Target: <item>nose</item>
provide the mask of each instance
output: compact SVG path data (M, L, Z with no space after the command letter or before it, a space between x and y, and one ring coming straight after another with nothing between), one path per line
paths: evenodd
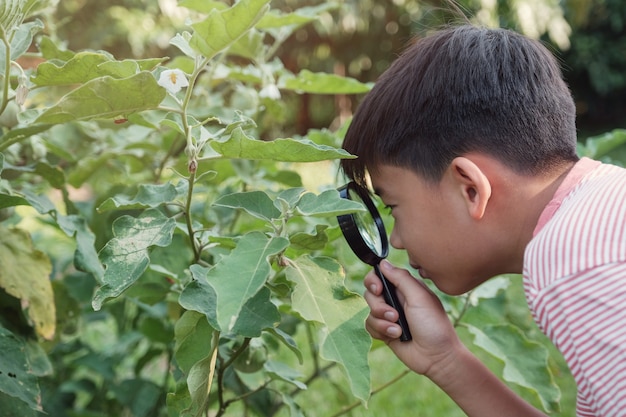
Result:
M404 248L401 241L400 236L394 223L389 239L389 242L392 247L396 249L404 249Z

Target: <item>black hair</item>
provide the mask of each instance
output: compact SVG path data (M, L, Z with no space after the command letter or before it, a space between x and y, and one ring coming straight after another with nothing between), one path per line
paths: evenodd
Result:
M548 49L539 42L509 30L483 28L470 25L461 25L440 30L426 37L415 40L379 79L357 108L342 147L359 158L342 160L341 165L347 176L364 186L366 171L374 169L379 163L408 168L431 182L438 182L451 161L458 156L475 151L491 155L519 173L533 175L539 174L565 162L578 160L576 150L575 106L570 92L562 77L558 62Z

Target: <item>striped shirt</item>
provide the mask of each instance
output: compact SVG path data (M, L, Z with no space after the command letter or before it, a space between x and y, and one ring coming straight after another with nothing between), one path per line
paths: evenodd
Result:
M531 241L525 250L524 267L524 287L528 303L534 318L543 332L552 340L562 353L577 384L577 416L626 417L626 169L583 158L572 169L542 213Z

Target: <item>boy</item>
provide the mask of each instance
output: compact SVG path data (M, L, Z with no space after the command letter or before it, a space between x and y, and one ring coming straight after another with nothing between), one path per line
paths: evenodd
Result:
M466 26L444 29L413 44L388 69L358 107L342 147L360 158L341 161L345 174L364 188L369 174L374 190L391 210L395 222L390 241L393 247L406 250L412 267L446 293L454 295L465 293L497 274L523 272L525 295L536 322L563 353L578 385L577 412L579 416L626 416L626 170L576 155L575 105L554 57L540 43L507 30ZM365 298L371 310L366 325L372 336L385 342L410 369L433 380L470 416L531 416L543 415L511 391L479 362L460 342L437 297L407 271L383 262L383 273L397 288L414 340L399 342L398 313L383 301L379 279L372 272L365 277Z

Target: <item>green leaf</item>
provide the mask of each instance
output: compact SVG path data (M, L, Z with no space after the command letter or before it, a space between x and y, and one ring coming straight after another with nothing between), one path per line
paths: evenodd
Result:
M29 202L23 197L15 195L0 194L0 209L22 205L29 205Z
M596 136L588 138L585 142L584 146L579 146L579 152L582 156L586 156L590 158L598 159L606 155L612 151L626 144L626 129L615 129L615 130Z
M351 159L356 158L344 150L325 145L319 145L309 140L304 139L298 140L289 138L277 139L270 141L257 140L246 135L241 128L236 128L228 139L224 141L213 141L208 143L213 149L224 157L231 158L257 160L268 160L290 162L311 162L336 159Z
M61 50L58 46L50 37L46 36L42 36L39 40L38 47L44 59L49 60L54 60L67 61L74 57L75 53L71 51L67 50Z
M31 409L42 411L41 405L41 397L37 380L28 362L25 350L25 344L7 329L0 327L0 361L0 391L25 402Z
M208 356L210 352L208 347L213 335L214 330L209 324L205 315L195 311L186 311L176 323L174 332L175 334L175 349L174 349L176 361L183 373L188 374L194 364Z
M140 184L134 197L130 198L121 195L109 198L100 205L97 210L100 212L119 209L155 208L165 203L173 202L177 198L181 197L182 193L186 191L187 185L182 181L176 186L169 182L162 184Z
M110 389L114 394L117 401L127 407L132 411L132 416L137 417L144 417L150 415L154 415L161 392L161 387L150 381L137 378L135 379L127 379L118 384L114 384Z
M215 364L211 355L193 365L187 377L187 384L191 398L191 404L187 409L183 410L181 417L197 417L202 415L207 406L208 399L212 382L211 378ZM217 349L217 346L211 348Z
M258 292L245 303L239 312L237 319L232 329L232 333L246 337L259 337L262 330L274 328L280 321L281 317L276 306L271 301L271 292L267 287L262 287Z
M59 189L63 188L66 182L65 175L63 171L59 166L55 165L50 165L49 163L40 161L35 164L34 171L35 173L48 181L52 187Z
M148 72L142 72L131 77L118 79L108 76L94 79L66 95L54 106L48 109L36 119L35 123L64 123L70 121L80 121L98 118L110 118L144 110L156 108L166 96L166 90L158 85L156 79Z
M301 92L319 94L360 94L369 92L374 85L371 83L362 83L356 79L344 77L338 75L325 73L314 73L307 70L303 70L294 78L289 78L279 83L280 88Z
M209 59L213 57L230 46L254 26L269 9L269 0L241 0L228 9L221 11L217 9L212 9L207 17L204 21L192 24L194 31L190 43L191 47L199 52Z
M265 34L254 29L251 29L228 48L228 54L249 59L253 61L264 54L266 47L264 43ZM245 71L251 68L244 68L243 72L229 71L229 76L236 77L244 82L244 78L248 80L256 77L259 82L261 80L248 72ZM239 69L238 67L233 70Z
M342 366L350 383L353 394L365 402L370 395L370 377L368 361L368 355L371 344L371 339L365 329L364 323L369 311L363 299L357 295L348 291L344 284L344 276L340 266L334 261L327 258L314 258L304 256L290 262L286 270L287 278L296 284L292 296L292 306L305 320L320 323L323 327L321 334L321 356L328 360L336 362Z
M112 150L104 150L101 154L94 156L88 156L79 160L78 163L68 175L67 180L69 184L76 188L80 188L94 173L103 167L113 158L119 158L119 153Z
M265 192L259 191L250 191L252 192L235 193L226 195L221 197L213 203L216 206L240 209L244 210L253 216L268 221L279 218L281 213L274 205L274 204L270 197Z
M43 24L39 19L25 24L17 23L19 26L12 35L10 42L10 57L12 61L14 61L26 52L32 43L34 35L44 28ZM0 42L0 68L4 70L6 63L6 47L4 42ZM8 32L12 32L13 27L7 28Z
M148 266L150 262L148 250L152 246L168 246L171 242L176 223L174 219L165 216L157 210L149 209L136 218L129 216L123 216L115 220L113 224L113 233L115 237L108 242L98 255L106 267L102 280L103 285L97 289L91 304L95 310L99 310L105 299L118 296L141 276Z
M298 388L302 390L308 389L306 385L298 380L298 378L302 378L303 375L298 371L290 367L283 363L275 361L269 360L264 363L264 368L268 375L274 379L278 379L292 384Z
M328 237L325 231L328 227L327 225L316 225L315 233L311 234L303 232L297 232L289 236L290 243L290 247L294 249L309 251L322 250L328 242Z
M268 329L269 334L270 333L278 340L282 343L296 355L300 364L303 364L303 356L294 339L290 335L283 331L279 328Z
M257 29L263 29L280 28L286 26L293 26L298 27L306 24L318 19L318 17L314 15L305 15L300 13L300 10L290 13L283 13L279 10L272 10L263 16L257 25Z
M363 205L360 203L340 197L339 192L334 189L327 190L318 195L311 193L307 193L303 195L296 207L296 212L301 215L312 217L323 217L336 216L364 210Z
M216 0L181 0L177 3L180 7L184 7L198 12L205 13L210 13L213 9L222 10L229 8L224 2Z
M540 401L544 410L549 413L559 411L560 390L554 381L553 375L548 365L548 359L549 353L545 346L533 341L528 340L518 328L510 324L494 325L486 326L480 329L471 325L466 325L468 329L475 337L474 344L500 360L504 363L503 379L525 388L536 394Z
M34 248L30 237L28 233L19 229L7 229L0 226L0 286L10 295L20 300L30 319L37 334L47 339L53 339L56 321L54 298L50 278L52 267L48 257L42 252Z
M86 52L79 52L66 62L58 65L54 62L43 62L37 68L36 75L30 79L35 85L44 86L80 84L85 83L93 79L112 74L102 68L101 64L114 61L113 57L109 53Z
M94 234L90 229L85 219L79 216L74 215L64 216L57 213L56 220L60 228L69 236L75 238L77 247L74 258L74 262L77 269L87 272L92 273L96 279L101 280L104 275L104 270L99 260L95 247L95 242L96 238Z
M0 137L0 152L6 149L13 144L17 143L27 138L42 132L49 129L52 125L44 124L34 124L23 127L12 129Z
M241 332L250 337L259 336L261 330L273 326L277 320L275 308L269 300L269 294L260 291L268 279L271 269L268 258L284 250L288 244L288 240L281 237L270 238L259 232L252 232L242 237L233 251L212 268L208 269L195 265L189 267L195 279L182 292L179 302L184 308L204 313L213 327L227 334ZM247 319L251 323L244 323Z

